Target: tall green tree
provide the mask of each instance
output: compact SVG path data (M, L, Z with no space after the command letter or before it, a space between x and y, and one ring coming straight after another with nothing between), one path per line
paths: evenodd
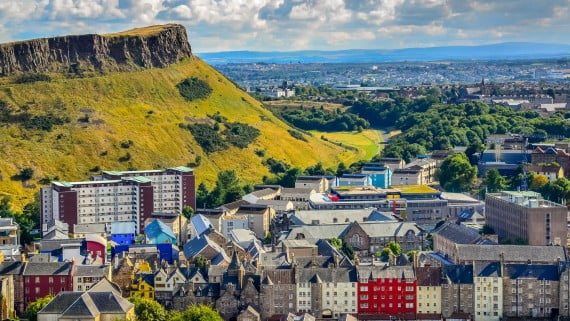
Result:
M200 183L196 192L196 204L197 208L203 208L207 207L208 196L209 192L207 187L203 181L202 183Z
M457 153L447 157L442 164L437 175L441 186L447 191L452 192L461 192L469 190L472 187L477 175L477 168L471 164L464 153Z
M132 297L128 300L135 305L135 314L137 318L137 321L168 321L168 316L167 312L163 306L156 301L152 299L139 297Z
M505 178L501 175L497 169L491 169L489 170L488 170L485 176L484 182L487 192L493 193L501 191L506 189L507 187L507 182Z
M169 321L223 321L219 313L210 307L205 305L191 305L187 310L182 312L176 313L171 317Z
M53 295L47 295L46 297L40 298L33 302L28 305L25 312L26 318L30 321L37 321L37 315L39 311L43 309L46 305L50 303L54 297Z

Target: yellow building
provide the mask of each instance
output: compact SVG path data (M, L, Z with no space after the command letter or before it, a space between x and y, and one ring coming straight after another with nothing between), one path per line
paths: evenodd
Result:
M154 275L150 273L137 273L134 278L131 285L130 295L135 296L154 299L155 295L154 280Z
M429 267L416 267L417 289L417 295L416 314L441 314L442 298L441 291L442 267Z

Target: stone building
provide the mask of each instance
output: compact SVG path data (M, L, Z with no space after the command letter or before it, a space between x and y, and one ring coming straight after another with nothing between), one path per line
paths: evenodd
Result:
M474 312L474 300L473 277L473 266L469 265L445 265L442 270L443 276L441 288L442 302L442 314L444 318L449 318L455 314L468 314L472 316Z

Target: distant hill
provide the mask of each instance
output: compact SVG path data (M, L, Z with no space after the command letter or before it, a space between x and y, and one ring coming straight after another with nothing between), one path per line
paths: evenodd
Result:
M17 208L28 202L39 187L42 179L56 177L60 180L71 181L83 180L102 170L148 169L169 167L193 163L201 156L201 164L195 168L198 180L213 184L219 169L235 169L246 182L260 182L262 175L270 175L268 168L262 164L263 155L298 166L307 167L320 161L331 167L341 160L348 163L359 160L358 152L305 134L305 141L294 138L290 133L293 129L273 115L258 102L200 59L192 55L184 30L177 26L138 29L109 36L73 36L0 45L0 57L12 57L9 64L3 62L5 77L0 77L0 162L0 195L11 195ZM240 148L228 143L226 149L207 154L186 126L190 124L213 124L212 115L226 117L228 122L241 122L260 130L260 134L246 148ZM181 81L192 77L205 81L212 88L207 98L188 101L182 97L177 86ZM18 174L25 168L33 168L33 179L22 182ZM36 50L14 51L16 47ZM117 37L109 42L107 37Z
M256 62L273 63L362 63L410 61L472 60L503 60L538 59L570 57L570 45L562 44L549 44L517 42L475 46L454 46L398 49L389 50L357 49L333 51L301 51L281 52L277 51L271 52L237 51L210 53L198 53L200 57L210 64L241 63L252 63Z

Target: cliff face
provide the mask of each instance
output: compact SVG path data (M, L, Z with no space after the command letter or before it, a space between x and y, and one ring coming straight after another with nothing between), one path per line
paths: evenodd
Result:
M115 71L133 71L145 68L164 68L192 55L185 28L180 25L171 24L138 29L110 35L89 35L69 36L38 39L6 44L0 44L0 76L8 76L20 73L32 72L68 72L72 66L78 63L81 68L85 70L110 72Z

